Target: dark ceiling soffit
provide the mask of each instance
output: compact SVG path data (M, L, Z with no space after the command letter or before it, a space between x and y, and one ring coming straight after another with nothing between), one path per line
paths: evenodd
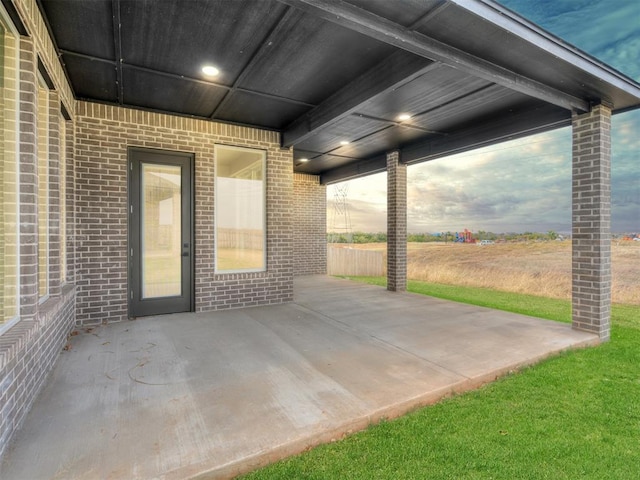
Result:
M41 17L46 26L49 37L53 45L55 50L58 54L58 59L63 70L67 83L71 89L74 99L76 98L76 94L73 88L73 85L70 78L69 73L64 63L60 57L61 53L48 18L43 7L41 0L35 0Z
M213 86L223 89L228 90L230 87L214 82L185 76L148 68L122 62L119 58L117 61L89 55L64 49L60 49L59 51L61 55L70 56L86 59L92 61L109 64L113 66L117 69L119 65L121 69L128 68L162 76L201 84Z
M283 131L282 140L282 146L288 147L303 141L314 134L320 129L354 112L364 103L372 99L414 79L432 69L437 68L439 64L418 56L409 54L404 51L397 51L350 83L341 89L315 108L301 116Z
M195 83L211 86L228 91L233 88L216 82L215 82L171 73L127 63L121 62L121 69L131 69L174 79ZM260 92L242 88L236 88L237 91L281 101L287 103L309 107L315 107L316 105L267 93ZM116 67L116 61L84 54L64 49L60 49L60 54L82 58L93 61L110 64ZM197 118L211 118L207 116Z
M211 117L171 111L125 103L120 106L135 110L174 116L174 117L178 117L201 120L211 121ZM268 131L281 132L278 128L266 127L263 126L257 127L253 124L239 122L226 120L215 120L218 123L237 126ZM76 96L75 99L79 101L90 103L112 106L117 104L111 101L97 99L93 98Z
M543 100L571 111L588 112L590 108L589 102L566 93L450 46L350 4L344 2L336 3L331 0L278 0L281 2L367 36L421 56L443 63L466 73L498 84L531 97Z
M4 7L13 24L20 35L29 35L15 6L11 0L1 0Z
M616 87L640 97L640 85L635 81L627 76L586 53L567 43L505 7L491 0L450 0L450 1L511 33L520 37L559 58L573 64L592 75L600 78Z
M168 78L206 85L226 90L228 91L230 87L214 82L186 76L162 71L123 62L121 64L122 69L129 69L143 72ZM109 63L114 63L113 61L109 61Z
M268 48L278 36L286 24L290 22L296 23L301 16L301 12L291 8L287 7L284 12L272 29L268 32L258 48L251 57L233 83L230 89L222 100L218 104L210 116L213 120L215 117L230 100L234 91L245 91L238 87L247 77L257 63L261 59L267 54Z
M446 137L434 137L424 141L420 141L405 145L400 150L400 161L405 164L412 165L467 151L473 150L507 141L553 130L570 125L572 117L567 113L565 117L556 107L549 106L538 112L536 125L531 126L531 112L526 112L510 117L500 118L495 121L461 131ZM386 155L380 154L321 173L321 184L329 184L344 181L386 171Z

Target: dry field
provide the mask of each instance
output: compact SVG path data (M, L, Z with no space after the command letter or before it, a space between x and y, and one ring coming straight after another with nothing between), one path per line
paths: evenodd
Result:
M569 299L571 292L571 241L532 243L502 243L484 246L474 244L412 243L408 244L408 279L438 283L491 288L506 291ZM640 242L622 241L612 243L613 302L640 305ZM350 247L384 251L386 255L386 244L350 245Z

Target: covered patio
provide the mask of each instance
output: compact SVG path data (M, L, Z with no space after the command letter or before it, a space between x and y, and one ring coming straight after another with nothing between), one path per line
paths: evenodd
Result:
M611 288L610 255L611 115L640 108L640 84L491 0L177 0L158 2L123 0L2 0L0 8L0 79L4 196L0 217L0 302L0 450L4 463L2 478L183 477L209 471L231 474L466 388L565 348L609 340ZM572 127L572 330L569 326L407 295L407 167L414 164L567 126ZM388 291L314 276L326 273L326 185L379 172L387 172ZM74 328L68 350L61 352Z
M226 478L358 430L384 418L391 418L456 392L464 391L565 349L598 344L598 335L573 329L569 325L406 293L391 293L381 288L324 276L309 276L296 279L294 303L221 312L174 314L82 330L71 341L6 455L0 471L3 479L86 478Z

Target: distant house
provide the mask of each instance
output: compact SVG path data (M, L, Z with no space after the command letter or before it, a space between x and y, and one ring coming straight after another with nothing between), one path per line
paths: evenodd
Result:
M608 338L610 290L609 256L610 114L640 107L640 85L490 0L330 2L315 0L176 0L171 2L3 0L0 10L1 140L0 269L0 454L5 448L44 383L72 328L124 321L133 317L175 312L197 312L290 302L296 275L326 273L326 184L383 171L388 172L388 289L403 290L406 285L406 165L564 126L573 125L573 210L574 326Z

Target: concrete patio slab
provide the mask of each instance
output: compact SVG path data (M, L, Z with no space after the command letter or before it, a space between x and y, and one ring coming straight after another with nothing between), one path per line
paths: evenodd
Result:
M142 479L227 478L314 445L337 438L384 418L393 417L457 391L473 388L508 371L533 362L564 349L598 344L597 335L572 330L569 325L404 293L391 293L381 288L323 276L296 278L295 302L291 304L212 313L158 316L86 330L71 338L69 351L63 351L50 379L5 456L0 471L1 479Z

